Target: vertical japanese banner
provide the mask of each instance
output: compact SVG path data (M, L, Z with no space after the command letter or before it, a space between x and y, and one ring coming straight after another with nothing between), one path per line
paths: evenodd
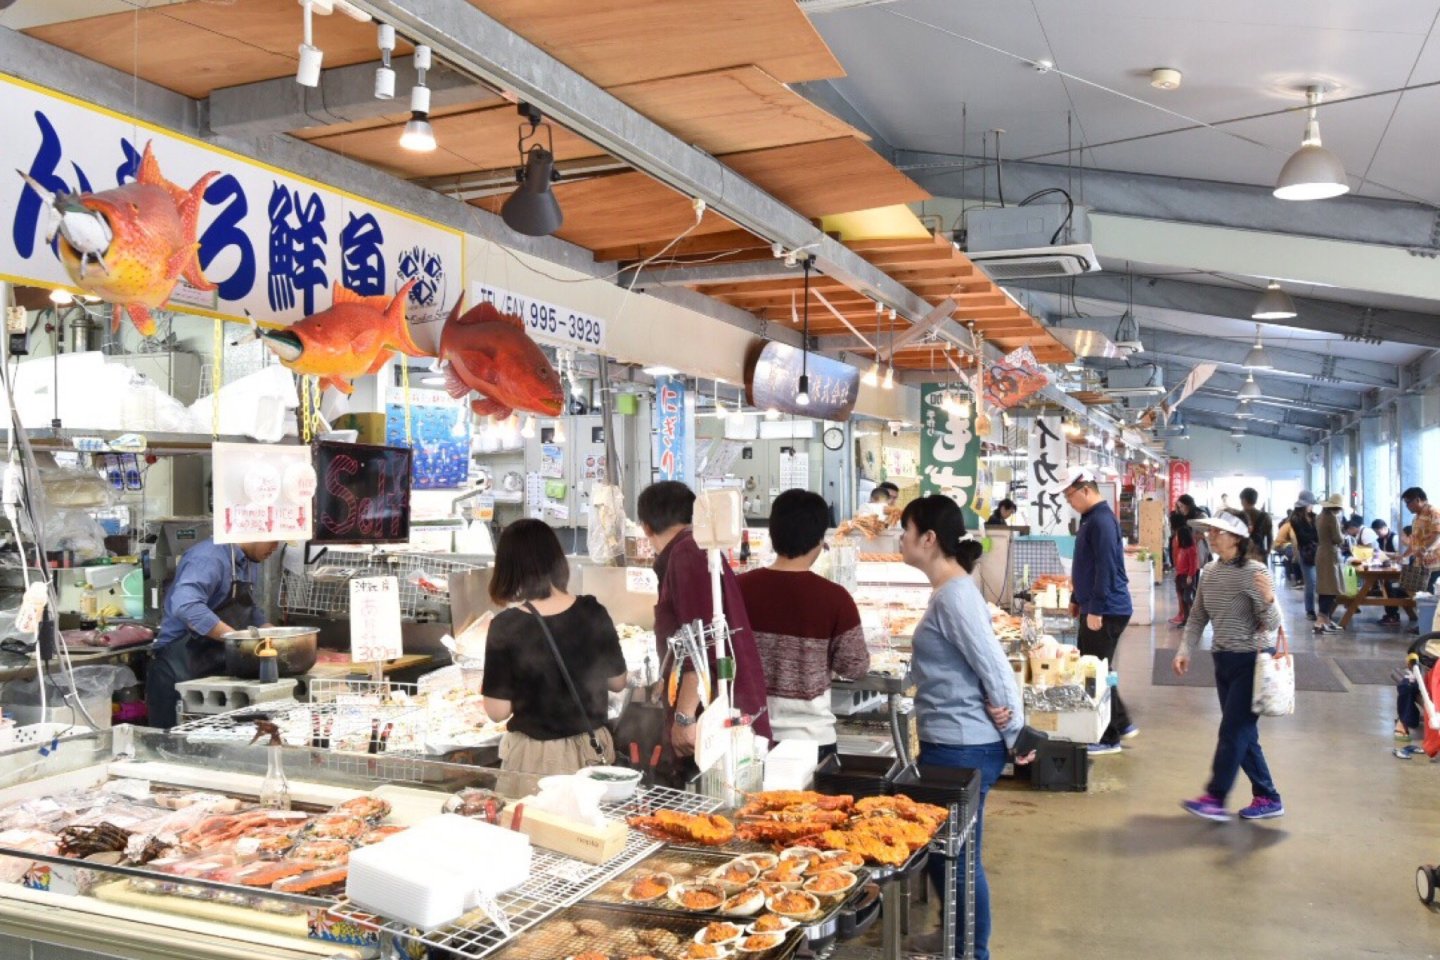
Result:
M1062 423L1060 417L1042 416L1036 419L1034 428L1029 437L1029 462L1032 524L1036 533L1061 534L1066 532L1067 526L1064 514L1067 506L1063 495L1067 455L1066 442L1063 438Z
M179 280L166 306L177 311L244 322L247 311L261 321L286 325L330 306L335 283L365 296L390 295L413 279L405 310L416 340L423 348L433 346L444 317L463 292L464 234L306 178L14 78L0 76L0 168L20 169L47 190L55 193L101 192L134 182L147 144L163 178L186 192L206 180L195 234L200 272L215 290L203 290ZM74 289L73 282L46 237L49 213L40 194L19 177L0 178L0 209L10 221L0 240L0 280ZM134 243L131 235L153 229L154 214L135 215L116 236L116 244Z
M920 469L920 494L924 496L938 493L951 497L964 509L967 530L979 529L980 521L972 506L978 470L978 454L979 442L974 431L974 403L969 417L961 418L950 415L941 405L948 391L944 384L928 383L922 386Z
M1170 509L1174 509L1178 497L1189 492L1191 484L1191 464L1189 460L1171 460L1169 467L1169 499Z
M675 480L689 483L689 465L685 461L686 433L686 386L683 379L669 376L656 377L653 425L655 438L654 465L658 480Z

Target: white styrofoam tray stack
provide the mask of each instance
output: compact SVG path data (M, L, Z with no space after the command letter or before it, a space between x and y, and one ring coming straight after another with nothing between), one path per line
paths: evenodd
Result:
M351 854L346 896L358 907L427 930L443 925L480 906L482 897L494 897L522 884L530 875L532 851L530 840L524 834L447 813L424 820L404 832Z

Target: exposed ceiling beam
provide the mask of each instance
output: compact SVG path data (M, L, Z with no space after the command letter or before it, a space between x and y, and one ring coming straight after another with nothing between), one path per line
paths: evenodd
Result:
M1276 377L1257 376L1255 380L1262 392L1262 399L1294 405L1299 408L1332 415L1344 414L1359 409L1360 393L1333 386L1324 386ZM1206 390L1236 397L1246 381L1245 375L1218 370L1205 384ZM1184 366L1165 363L1167 383L1179 383L1189 371Z
M374 92L376 61L323 70L318 87L310 88L296 83L292 75L213 90L209 98L209 125L216 134L244 138L255 138L307 128L409 113L408 92L416 80L412 56L394 57L391 62L396 74L396 99L376 100ZM491 87L442 64L427 73L426 83L432 92L431 110L471 103L497 105L505 101Z
M895 308L910 322L929 312L925 301L816 227L809 220L711 156L664 129L465 0L353 0L356 6L389 23L414 42L430 44L439 58L537 107L560 125L689 197L703 201L710 209L762 237L792 249L806 248L815 253L819 270Z
M1265 323L1356 338L1371 338L1440 348L1440 315L1372 308L1302 297L1293 297L1299 316L1290 319L1265 321ZM1133 286L1135 305L1220 318L1249 319L1260 291L1136 275ZM1115 304L1121 313L1128 300L1126 276L1101 272L1065 281L1022 281L1004 285L1013 289L1069 297L1072 282L1075 297Z
M1421 204L1349 195L1317 203L1294 203L1277 200L1268 188L1204 180L1085 168L1082 172L1059 164L1007 161L1002 167L1008 194L1018 199L1042 189L1077 184L1076 201L1104 213L1405 248L1433 253L1437 250L1434 209ZM960 198L981 196L981 177L993 177L994 160L901 150L892 158L899 169L936 196Z
M1399 383L1399 366L1376 361L1339 357L1285 347L1267 345L1265 349L1275 366L1268 374L1352 383L1364 387L1397 387ZM1244 371L1243 365L1251 344L1221 338L1184 334L1147 328L1141 332L1146 352L1135 357L1132 362L1177 358L1183 361L1212 361L1229 369ZM1115 318L1090 318L1066 317L1061 325L1066 328L1092 330L1110 335L1115 329Z
M1255 419L1313 429L1321 433L1326 432L1332 427L1332 418L1327 415L1298 410L1294 407L1263 400L1256 400L1249 403ZM1215 395L1202 389L1186 399L1179 408L1188 415L1193 410L1233 416L1238 413L1239 401L1235 398Z
M1187 415L1186 420L1190 426L1209 428L1228 432L1238 425L1248 436L1276 439L1307 446L1314 442L1315 436L1308 432L1289 426L1254 420L1240 421L1231 416L1213 414L1199 411Z

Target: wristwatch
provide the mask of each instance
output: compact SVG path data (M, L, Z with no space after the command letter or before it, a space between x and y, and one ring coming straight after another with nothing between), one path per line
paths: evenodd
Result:
M682 727L687 727L695 725L698 717L688 716L677 711L674 715L674 719L676 724Z

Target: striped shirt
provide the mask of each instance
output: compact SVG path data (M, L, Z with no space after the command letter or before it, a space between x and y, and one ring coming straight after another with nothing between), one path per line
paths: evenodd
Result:
M1263 599L1256 582L1257 574L1266 574L1266 566L1253 559L1238 567L1216 559L1203 569L1194 603L1191 609L1178 655L1188 656L1198 647L1206 626L1213 625L1213 650L1221 652L1255 652L1273 647L1271 636L1281 625L1281 616L1277 604Z

